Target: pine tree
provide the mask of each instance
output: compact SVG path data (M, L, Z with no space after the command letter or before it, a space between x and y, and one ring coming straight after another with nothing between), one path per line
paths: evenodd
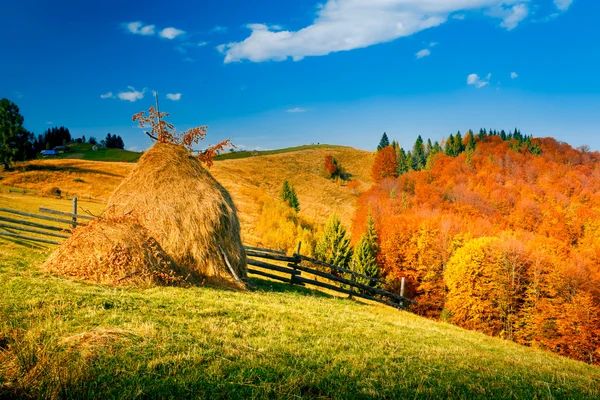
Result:
M463 142L462 136L459 130L456 135L455 137L454 135L454 141L452 145L453 149L453 152L454 156L458 156L460 154L464 151L465 147L463 143Z
M287 180L284 180L282 187L281 198L285 203L298 212L300 208L299 202L294 188L291 186Z
M346 231L336 214L333 214L328 221L326 225L324 234L315 247L315 257L326 263L341 267L345 267L349 264L352 254L352 250L350 246L350 239L346 236Z
M469 135L468 139L468 143L466 147L466 150L471 152L475 150L476 144L473 132L469 130L468 135Z
M377 148L378 151L382 150L384 148L389 146L390 144L387 134L384 132L381 139L379 144Z
M426 161L423 138L419 135L414 144L412 154L413 158L412 162L413 170L418 171L424 168Z
M378 252L377 237L374 221L370 210L367 219L367 228L355 248L352 261L352 266L354 271L373 278L379 278L380 272L379 267L376 261L376 257ZM375 282L364 278L357 278L357 282L375 287Z
M454 137L451 133L450 135L447 139L444 145L444 150L445 154L452 157L455 156L453 146L454 141Z
M401 175L409 171L409 169L407 163L407 155L404 149L400 148L397 156L398 166L398 175Z

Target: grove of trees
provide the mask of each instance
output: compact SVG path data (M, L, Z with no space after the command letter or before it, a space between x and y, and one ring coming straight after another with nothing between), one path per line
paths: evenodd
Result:
M600 154L583 148L579 150L551 138L537 139L523 135L516 129L511 133L482 130L478 134L452 135L440 144L418 139L410 152L396 147L399 173L385 175L374 168L378 183L360 197L354 222L353 241L358 243L369 217L374 220L378 246L377 263L389 285L396 286L403 276L407 279L407 296L419 301L415 311L422 315L451 322L460 326L547 350L590 363L600 364Z

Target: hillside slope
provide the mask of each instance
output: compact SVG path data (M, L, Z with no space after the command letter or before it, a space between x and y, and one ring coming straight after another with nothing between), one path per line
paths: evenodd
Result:
M16 247L0 239L0 362L0 398L61 398L138 398L142 397L247 398L480 398L484 399L549 398L599 398L600 369L578 362L388 308L333 298L320 293L256 279L257 291L237 292L206 288L187 288L121 289L66 280L40 273L38 266L48 253Z
M338 213L346 226L350 228L358 194L367 189L371 183L370 171L373 160L372 153L347 147L320 145L305 150L285 152L283 148L280 154L217 161L210 170L211 174L229 190L240 213L243 235L251 242L256 242L257 238L252 233L262 210L262 202L266 198L277 198L284 180L289 180L298 192L301 208L300 215L310 221L322 223L334 212ZM0 172L0 183L5 186L22 188L47 192L54 187L58 187L67 195L106 201L112 192L136 164L116 162L88 161L76 159L61 159L57 160L37 160L21 164L12 172ZM335 182L325 177L323 171L324 159L327 154L332 154L360 186L356 189L346 187L346 183Z

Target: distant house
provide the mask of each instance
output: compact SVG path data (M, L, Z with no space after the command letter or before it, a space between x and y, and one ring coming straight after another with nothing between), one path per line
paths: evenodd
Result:
M63 153L69 151L69 148L66 146L57 146L52 150L54 150L59 153Z
M92 148L93 151L98 151L99 147L96 145L95 144Z
M54 150L42 150L40 153L41 155L46 157L49 156L58 156L58 151Z

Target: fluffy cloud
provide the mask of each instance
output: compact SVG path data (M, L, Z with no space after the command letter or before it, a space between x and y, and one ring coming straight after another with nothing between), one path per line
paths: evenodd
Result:
M479 89L484 87L488 85L491 78L491 73L486 76L486 77L482 79L477 74L473 73L474 74L470 74L467 78L467 83L468 85L472 85Z
M415 55L417 59L420 59L428 56L431 55L431 51L428 49L424 49L419 51L418 51Z
M249 37L242 41L225 44L219 47L220 51L225 54L225 63L236 62L246 59L255 62L271 60L280 61L290 58L300 61L303 57L325 55L335 52L362 48L408 36L420 31L443 24L451 15L454 19L463 15L454 13L462 11L483 11L485 15L502 20L501 25L510 31L528 16L527 0L328 0L320 6L314 21L311 25L297 31L277 30L263 24L249 24L248 28L252 31Z
M126 28L130 33L135 34L141 35L150 36L155 34L155 25L143 25L143 23L139 21L134 21L136 22L132 22L124 24Z
M519 77L519 75L515 72L511 72L510 77L512 78L510 79L515 79Z
M294 107L296 108L293 108L286 110L286 112L291 113L299 113L306 112L306 110L302 108L298 107Z
M574 0L554 0L554 3L557 8L562 11L564 11L568 10L571 5L573 1Z
M143 99L146 88L142 91L137 91L134 87L130 86L128 86L128 91L125 91L118 93L117 97L121 100L125 101L136 102L135 101Z
M179 101L181 98L181 93L168 93L167 95L166 93L166 98L173 101Z
M171 40L181 35L185 34L185 31L172 27L168 27L160 31L159 36L163 38Z
M114 97L112 92L110 91L108 92L100 95L100 98L105 99L109 98L113 98Z

